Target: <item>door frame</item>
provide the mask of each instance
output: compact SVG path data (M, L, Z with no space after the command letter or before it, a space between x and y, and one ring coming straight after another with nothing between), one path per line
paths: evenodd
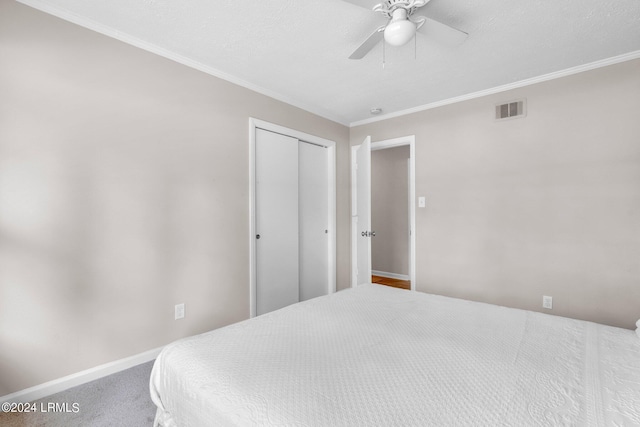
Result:
M408 145L410 149L409 158L409 193L408 197L409 209L409 278L411 286L411 290L415 292L416 278L416 255L415 222L416 212L415 189L415 135L407 136L372 142L370 151L374 151L401 146ZM355 151L359 145L351 146L351 167L353 172L354 167L353 163L355 160ZM351 287L357 286L353 279L355 272L354 270L357 266L352 263ZM353 180L352 183L351 202L355 204L356 196ZM352 246L352 261L354 258L355 250Z
M251 318L256 316L256 218L255 209L256 205L255 196L255 172L256 160L255 156L256 128L292 137L302 141L326 147L328 151L328 214L328 237L329 241L328 248L328 273L327 294L336 292L336 197L337 193L336 180L336 142L330 140L254 118L249 118L249 210L250 214L249 223L249 246L250 250L249 261L250 267L249 282L249 314Z

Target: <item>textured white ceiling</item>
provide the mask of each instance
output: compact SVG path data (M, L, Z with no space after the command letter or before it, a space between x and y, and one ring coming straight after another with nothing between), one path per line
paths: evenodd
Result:
M386 47L386 66L382 67L382 46L378 45L363 60L349 60L348 56L376 28L385 22L384 18L368 10L340 0L188 0L19 0L24 3L219 76L347 125L368 120L371 107L381 107L386 116L442 102L614 57L640 57L640 0L433 0L418 12L470 33L466 42L455 49L440 45L419 35L415 51L413 42L399 48ZM372 6L380 1L357 0Z

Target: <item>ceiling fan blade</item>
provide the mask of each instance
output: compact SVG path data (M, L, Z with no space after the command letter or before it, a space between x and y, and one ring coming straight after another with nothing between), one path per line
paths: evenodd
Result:
M417 8L420 8L426 5L431 0L417 0L414 2L414 6Z
M382 26L377 29L349 56L349 59L361 59L379 43L383 39L385 26Z
M371 10L376 4L383 0L342 0L344 1L351 4Z
M456 46L462 44L469 35L465 32L452 27L435 20L422 16L411 19L418 24L419 24L418 31L422 34L436 41L447 45Z

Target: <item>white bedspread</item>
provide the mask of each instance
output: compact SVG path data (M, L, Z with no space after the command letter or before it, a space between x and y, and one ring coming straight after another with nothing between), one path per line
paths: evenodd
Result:
M633 331L566 318L373 285L366 285L300 303L262 316L168 345L156 360L151 377L151 395L158 408L156 423L165 427L246 426L640 426L640 340Z

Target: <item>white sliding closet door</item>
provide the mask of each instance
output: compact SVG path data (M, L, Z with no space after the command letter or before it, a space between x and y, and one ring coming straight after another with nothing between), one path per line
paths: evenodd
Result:
M328 294L329 263L328 206L329 202L328 175L329 158L328 148L300 141L299 146L299 219L300 241L300 301Z
M299 301L299 232L298 211L299 201L298 178L299 144L298 139L256 128L256 163L255 167L256 219L256 314L260 315L286 306Z

